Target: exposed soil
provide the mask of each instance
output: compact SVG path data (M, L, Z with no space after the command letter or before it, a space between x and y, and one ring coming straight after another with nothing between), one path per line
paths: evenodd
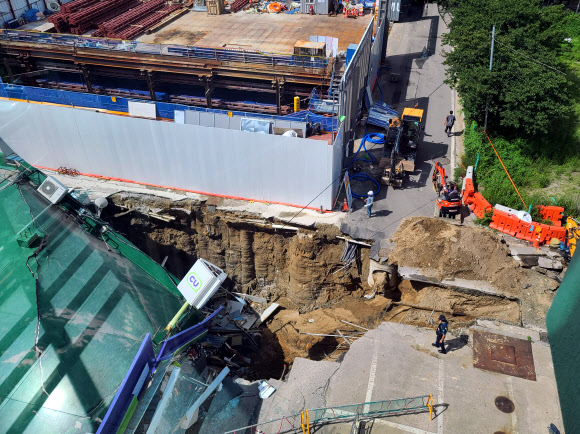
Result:
M285 307L305 312L313 309L332 305L346 296L360 297L370 289L366 283L368 272L368 249L360 249L360 261L345 270L339 270L345 266L340 260L345 242L335 237L341 233L335 226L323 225L316 230L304 229L297 231L274 229L265 225L268 221L258 220L254 216L237 213L210 212L204 204L187 201L179 202L179 207L167 200L153 200L133 195L117 195L112 198L116 206L107 207L104 217L112 220L116 228L125 233L129 239L160 263L168 255L167 268L178 277L182 278L198 258L203 258L223 269L229 278L226 284L235 291L262 296ZM145 205L162 216L174 216L175 220L168 222L152 218L135 211L119 216L123 210Z
M291 364L296 356L319 360L337 357L336 349L345 340L336 336L314 336L303 333L338 335L337 328L347 335L357 336L364 330L345 324L343 320L371 329L386 320L432 328L440 313L445 313L450 322L450 330L463 328L479 318L495 319L519 325L523 314L542 320L553 297L554 281L529 270L522 269L509 255L509 250L500 237L488 230L453 225L440 219L412 218L404 220L394 237L395 247L389 256L389 263L436 270L441 279L451 277L487 281L513 298L467 294L436 286L404 281L394 288L386 272L374 272L375 288L368 287L369 249L360 248L360 259L345 270L340 260L345 244L337 228L329 225L293 230L272 228L271 222L254 215L214 211L204 203L186 200L177 202L146 196L124 194L115 196L103 216L140 248L160 263L168 255L167 269L181 278L198 258L203 258L222 268L227 274L226 287L231 290L265 297L269 302L277 302L281 307L261 328L261 345L258 351L246 347L245 353L253 359L248 378L279 378L286 365ZM174 217L168 222L145 214L153 213L163 218ZM362 296L376 293L371 301ZM522 313L519 300L513 297L521 297Z
M518 263L510 255L510 251L500 236L490 230L474 227L460 226L435 218L413 217L404 220L393 237L396 246L389 256L389 262L411 267L417 267L423 270L432 270L436 271L438 279L455 278L484 281L488 282L506 294L517 295L522 284L522 274Z
M388 314L385 319L390 321L426 327L431 327L429 320L430 317L436 325L438 316L442 313L448 318L451 330L464 327L476 319L495 319L519 325L520 319L520 307L518 302L504 298L491 296L466 294L448 289L410 281L402 281L398 287L400 294L400 301L412 305L423 307L424 309L409 308L408 306L396 306ZM456 315L448 314L453 311Z

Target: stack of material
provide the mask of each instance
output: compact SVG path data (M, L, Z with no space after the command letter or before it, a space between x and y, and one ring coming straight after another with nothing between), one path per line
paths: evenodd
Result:
M139 4L139 0L107 0L103 1L93 0L76 0L63 6L61 12L49 17L49 22L53 23L57 32L69 32L75 34L82 34L104 22L111 19L116 16L123 13Z
M99 25L99 35L110 37L115 37L127 27L164 6L164 0L151 0L141 3L137 3L135 7L122 14L116 16L109 20L104 22ZM98 36L95 31L92 36Z
M231 4L230 8L231 12L237 12L242 9L248 4L250 3L250 0L236 0Z
M119 39L132 39L141 34L161 21L174 12L183 8L181 5L164 5L164 1L161 1L161 6L150 10L150 12L135 21L131 18L122 29L120 29L116 32L111 34L111 37ZM156 0L152 0L146 3L152 3Z

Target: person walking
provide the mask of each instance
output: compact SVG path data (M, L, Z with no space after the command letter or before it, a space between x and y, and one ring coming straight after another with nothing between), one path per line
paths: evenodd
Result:
M436 346L434 347L440 348L439 353L446 354L445 346L444 342L448 329L448 323L444 315L440 315L439 318L440 323L437 328L436 333L436 342L431 345Z
M445 132L448 136L449 138L451 135L451 131L455 121L455 116L453 115L453 111L450 111L450 114L444 119Z
M367 218L370 218L371 216L373 203L374 201L374 194L372 190L368 192L368 197L367 197L365 206L367 211Z

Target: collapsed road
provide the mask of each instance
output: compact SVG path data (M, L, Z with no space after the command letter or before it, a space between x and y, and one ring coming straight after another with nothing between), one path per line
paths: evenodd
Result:
M202 201L184 200L177 203L157 197L123 193L111 197L112 204L102 214L136 245L180 278L197 259L202 258L222 268L229 277L223 285L227 293L218 293L210 306L225 305L227 310L238 309L235 293L249 295L247 300L258 316L274 303L280 307L259 327L259 321L243 332L226 320L214 332L239 352L245 363L239 364L219 361L247 379L282 378L297 357L319 360L335 360L364 332L388 321L431 328L441 312L448 316L451 330L460 330L473 324L476 319L498 320L506 324L535 326L542 323L558 285L557 280L520 265L512 256L504 238L488 229L460 226L441 219L418 217L406 219L392 238L380 244L389 246L372 255L368 241L347 241L335 225L300 227L246 213L224 211Z

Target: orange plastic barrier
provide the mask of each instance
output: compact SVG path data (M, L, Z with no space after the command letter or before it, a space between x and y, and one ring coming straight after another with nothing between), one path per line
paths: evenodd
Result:
M483 218L485 212L492 210L492 207L482 195L477 191L473 196L473 201L469 205L473 213L479 218Z
M469 198L473 197L475 190L474 188L472 179L468 178L465 181L464 188L462 192L462 197L464 205L465 204L469 204L468 199Z
M543 219L552 220L553 226L562 227L561 220L563 216L564 208L556 206L543 206L539 205L538 208Z

